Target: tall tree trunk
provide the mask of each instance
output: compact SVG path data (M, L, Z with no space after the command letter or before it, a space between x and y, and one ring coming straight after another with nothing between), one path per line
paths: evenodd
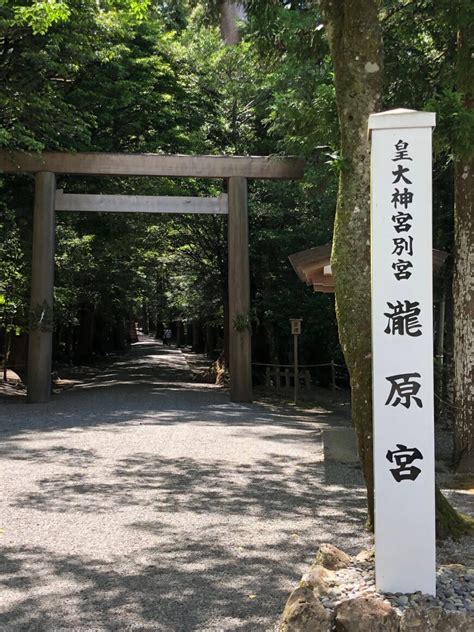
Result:
M336 309L341 344L351 378L352 400L352 416L358 439L359 454L367 488L368 510L368 526L373 528L374 506L373 446L371 363L370 271L370 227L369 216L370 184L369 143L367 135L368 115L380 109L383 81L383 49L376 0L319 0L325 23L335 71L336 96L341 135L341 167L333 241L332 264L335 277ZM453 535L472 529L472 524L452 508L446 498L437 489L437 525L439 534Z
M162 314L158 311L156 311L155 316L156 327L155 334L155 339L160 339L161 341L163 334L163 326L161 320Z
M129 327L129 320L125 321L124 317L119 317L112 325L112 332L111 330L112 338L113 350L121 352L125 351L128 343Z
M176 323L176 345L178 348L184 345L184 331L183 324L182 320L177 320Z
M453 410L454 412L454 311L453 298L451 289L453 284L453 273L451 268L449 272L450 277L448 283L449 291L446 296L445 331L445 346L444 351L445 359L444 364L445 368L444 373L443 400L444 412L444 416L447 422L451 425L454 419ZM451 262L449 267L452 268Z
M266 324L264 331L265 339L267 347L267 353L268 357L264 359L273 364L278 364L280 361L278 349L278 339L274 322L270 322Z
M474 287L474 149L471 143L468 147L454 148L458 154L455 166L455 261L453 287L454 307L454 344L455 454L460 472L474 472ZM466 13L462 12L458 36L457 61L458 88L463 95L465 111L472 113L474 105L474 56L474 9L466 4Z
M139 342L138 333L137 331L135 319L133 314L131 314L126 322L127 322L127 335L126 337L127 345L132 344ZM150 333L148 331L143 333Z
M19 375L23 383L27 383L27 369L28 347L28 335L23 333L20 336L14 336L10 335L10 339L7 354L7 366Z
M351 378L352 400L352 415L358 439L359 452L368 494L369 525L373 525L373 455L371 377L370 257L370 146L367 134L368 115L380 109L383 84L383 61L382 38L375 0L321 0L320 4L327 31L335 72L336 94L341 136L341 167L333 242L332 263L335 277L336 307L340 340Z
M233 45L239 43L241 39L238 22L245 19L245 11L244 7L240 2L236 2L232 0L223 0L221 4L220 29L222 38L226 45Z
M192 351L196 353L202 353L204 345L203 342L203 334L202 321L196 318L192 323Z
M205 352L208 358L214 359L214 351L216 344L216 330L214 326L207 324L206 329Z
M93 304L85 303L80 306L79 323L79 328L77 344L74 361L79 364L89 359L93 352L94 344L95 318L95 308Z
M244 7L241 2L232 0L221 0L220 7L220 27L222 40L226 46L232 46L241 42L241 35L239 29L239 21L244 20L246 16ZM231 325L229 321L229 300L227 284L227 273L225 276L225 285L223 293L223 311L224 315L223 336L223 347L222 360L226 370L230 365L230 329ZM237 151L238 131L236 124L236 116L237 100L234 99L228 115L232 132L232 137L234 141L234 151Z
M149 312L148 305L145 301L142 306L142 330L145 335L149 335L150 331L150 317ZM131 341L134 342L136 341Z

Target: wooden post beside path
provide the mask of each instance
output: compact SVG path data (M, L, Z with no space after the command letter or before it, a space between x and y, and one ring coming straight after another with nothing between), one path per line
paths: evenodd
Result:
M336 392L336 377L335 364L333 359L331 359L331 381L333 396Z
M294 339L294 358L293 356L294 364L294 404L296 405L298 400L299 380L298 353L298 337L301 333L301 326L302 318L290 318L291 329Z
M298 359L298 334L294 334L294 402L296 406L298 399L299 376Z

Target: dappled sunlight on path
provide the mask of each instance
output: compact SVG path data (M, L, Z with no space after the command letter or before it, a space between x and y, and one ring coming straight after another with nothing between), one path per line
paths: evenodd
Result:
M0 564L0 581L4 585L0 607L0 629L17 630L41 629L114 630L130 628L173 631L240 630L251 632L275 629L285 598L323 540L355 551L370 540L363 528L365 512L364 490L358 466L325 464L321 441L322 427L343 423L330 412L298 414L260 406L229 404L227 390L210 385L193 383L183 354L148 339L135 345L130 355L86 383L73 387L43 406L12 404L1 408L2 507L3 549Z

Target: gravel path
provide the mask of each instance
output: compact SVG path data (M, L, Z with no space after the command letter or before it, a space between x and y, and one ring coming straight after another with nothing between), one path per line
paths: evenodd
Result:
M301 415L275 412L264 406L230 404L225 390L214 386L192 383L183 354L146 339L134 346L130 355L92 380L56 396L52 402L40 405L2 404L0 411L1 491L0 630L139 630L174 631L239 630L250 632L274 630L288 594L310 562L320 542L327 541L354 553L370 542L363 528L364 491L358 467L324 465L320 433L325 424L336 422L328 411Z

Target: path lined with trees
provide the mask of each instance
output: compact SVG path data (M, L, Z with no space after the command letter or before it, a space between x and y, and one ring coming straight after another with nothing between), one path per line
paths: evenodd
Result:
M27 337L36 321L54 331L53 358L56 365L89 362L129 348L131 324L138 320L145 331L158 333L172 322L178 339L192 328L195 350L211 349L228 365L230 327L252 330L252 361L284 365L292 362L288 318L303 318L300 363L346 362L351 378L352 411L367 492L369 524L373 513L370 326L369 196L367 118L373 111L403 107L437 112L433 174L433 246L449 254L443 272L434 279L434 310L437 334L435 366L437 429L448 426L453 440L452 470L472 471L474 451L472 208L473 182L472 49L474 6L470 0L343 0L174 2L70 0L19 3L8 0L0 7L1 44L0 49L0 150L30 152L108 152L200 155L294 155L307 160L303 182L249 182L250 313L229 316L226 219L222 216L178 217L63 215L58 222L55 261L54 314L30 309L33 180L27 175L2 175L0 181L0 348L4 364L26 380ZM205 407L211 387L166 386L155 380L153 362L137 360L132 375L126 365L113 371L108 382L95 382L66 394L63 408L53 401L42 410L7 407L9 419L1 428L21 451L6 454L12 464L7 486L38 485L40 489L25 490L20 503L66 503L70 489L75 499L98 497L107 509L109 480L115 492L125 490L120 506L141 507L140 484L156 495L156 469L148 476L144 462L154 461L146 451L132 482L123 473L136 465L122 440L108 444L110 424L125 423L131 438L160 420L160 449L180 442L195 423L205 428L203 443L212 459L215 441L225 440L224 451L233 449L232 420L256 418L244 428L249 440L275 418L255 407L230 408L220 399L215 412ZM220 197L223 183L167 177L88 178L83 173L58 177L58 188L70 194ZM305 449L315 450L317 436L303 446L283 420L285 450L295 446L295 462L304 464L297 477L286 462L274 469L273 456L280 457L273 434L261 446L267 460L250 459L248 474L215 458L225 472L223 491L236 477L249 492L269 477L304 503L298 481L324 486ZM332 296L311 294L296 278L287 260L289 254L331 242L337 307ZM438 496L438 520L444 535L472 528ZM64 575L71 559L73 537L46 550L38 538L38 560L58 546L57 574ZM22 558L33 553L11 550L9 581L14 592L17 575L27 584ZM101 594L111 612L121 579L114 575L111 594ZM87 481L87 464L98 456L98 483ZM178 528L172 521L188 515L179 508L163 527L168 535ZM210 437L217 424L214 412L228 419L223 435ZM40 473L47 465L58 469L57 479L45 479L42 493ZM149 578L146 570L130 565L120 576ZM313 496L307 508L314 526L319 496ZM324 500L329 510L340 500L335 487ZM207 474L196 498L210 500ZM54 513L65 517L65 533L75 517L66 509ZM146 618L150 603L132 606ZM190 474L203 469L191 455ZM86 556L77 563L76 576L88 565ZM72 465L85 449L82 470ZM75 425L86 444L74 443ZM125 593L117 598L117 608L123 613ZM254 481L250 464L264 472ZM105 522L97 532L108 534L113 528ZM48 534L50 523L42 519L37 524ZM200 518L209 529L212 511ZM71 449L75 458L58 463ZM96 435L105 420L109 432ZM18 463L29 469L18 478ZM197 418L186 406L199 406ZM142 436L153 446L156 436ZM245 469L245 449L238 453ZM218 553L208 566L216 569ZM148 526L139 537L151 537ZM94 400L87 408L85 393Z
M436 359L438 416L454 425L456 465L468 472L473 454L472 303L472 163L472 2L465 0L386 2L262 2L153 2L133 0L115 3L39 2L23 5L12 0L2 4L0 18L4 38L0 56L0 72L4 88L0 112L0 147L10 150L263 155L282 153L305 156L308 166L303 183L251 183L249 197L251 210L249 239L254 362L288 363L288 317L303 317L302 362L343 361L331 296L313 296L296 282L287 260L288 254L330 242L333 232L339 174L343 175L336 226L334 260L340 303L350 291L338 323L353 381L354 407L369 489L371 460L370 437L370 416L364 402L371 400L368 361L356 365L349 358L357 352L366 357L368 336L357 336L367 325L367 305L356 302L368 293L367 178L359 175L361 164L367 165L366 118L371 109L403 107L436 111L434 182L434 247L450 253L444 273L435 282L436 316L446 312L444 344L439 347ZM128 320L138 316L153 324L181 316L220 340L225 354L228 348L226 226L221 217L154 219L122 217L64 217L57 226L54 358L60 361L85 362L92 355L126 347ZM33 184L29 177L2 177L0 184L0 345L9 367L25 377L28 326ZM215 183L179 182L171 178L95 180L63 177L57 184L69 193L106 192L110 194L216 196L222 192ZM228 18L236 13L245 19L238 27Z

